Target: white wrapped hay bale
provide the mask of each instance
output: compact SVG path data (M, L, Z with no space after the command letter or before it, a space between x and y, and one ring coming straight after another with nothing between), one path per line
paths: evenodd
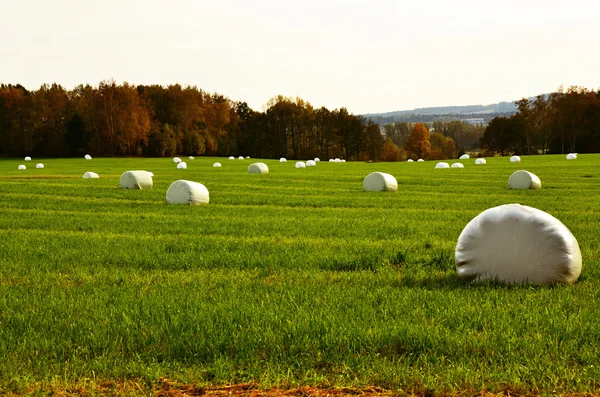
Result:
M248 168L248 173L256 173L261 174L270 172L269 171L268 167L265 163L259 162L251 164Z
M282 159L281 157L279 161L282 163L285 163L287 161L286 158L282 157Z
M243 156L239 156L238 159L239 160L244 160L244 157Z
M120 187L128 189L151 189L153 186L153 179L151 175L146 171L142 170L137 170L133 171L127 171L122 174L120 178Z
M336 162L340 162L342 161L338 158L335 158L334 161Z
M537 209L517 204L509 204L487 209L470 221L459 236L455 252L455 263L459 278L478 280L496 280L511 284L516 283L549 284L562 283L569 284L575 282L580 275L582 264L582 259L577 240L560 221L547 213Z
M316 162L320 162L320 160L317 156L316 158L314 158L315 163Z
M329 159L329 162L335 162L335 160L333 159Z
M85 160L92 160L92 156L91 156L88 154L87 154L84 156Z
M154 176L153 172L148 171L149 176L153 177Z
M451 166L451 168L464 168L464 165L461 163L453 163Z
M295 163L295 168L305 168L306 166L304 162L300 161Z
M316 166L316 162L313 160L308 160L307 162L306 160L306 165L307 167L312 166Z
M412 159L408 159L407 162L414 162Z
M566 159L569 160L573 160L577 159L577 154L575 153L569 153L568 155L567 153Z
M479 158L475 160L475 164L478 165L484 165L486 164L486 160L483 158Z
M363 187L365 191L378 192L384 191L395 192L398 190L398 186L396 178L391 175L391 174L379 172L372 172L364 178L363 183Z
M461 160L465 160L470 158L471 157L467 154L464 154L460 156L459 159Z
M27 156L24 158L24 161L31 161L31 157Z
M217 162L213 164L213 167L217 167L217 168L222 166L221 163Z
M344 163L347 161L345 159L341 159L340 162Z
M508 182L509 188L514 189L537 189L541 188L541 182L539 178L534 174L524 170L520 170L513 173L509 178Z
M24 165L19 165L18 168L18 170L26 170L26 166Z
M420 159L417 160L417 162L424 162L425 160L420 158Z
M177 157L174 157L173 160L173 162L177 164L182 162L181 158Z
M234 156L229 156L229 158L227 159L231 160L235 160Z
M166 202L169 204L185 204L192 205L209 204L209 193L206 187L202 184L196 182L184 180L177 180L169 186L166 196Z
M40 163L38 163L37 165L36 163L36 168L38 169L42 169L44 168L44 164Z
M441 169L450 168L449 164L445 162L438 162L435 167L436 169L439 168Z
M189 160L194 160L195 159L194 156L189 156Z
M185 162L179 162L177 165L177 169L187 169L187 163Z
M249 159L250 159L250 156L247 156L244 158Z
M85 172L83 176L83 179L98 179L99 177L99 175L97 173L93 172Z
M520 162L521 160L522 159L518 156L515 155L510 158L510 162Z

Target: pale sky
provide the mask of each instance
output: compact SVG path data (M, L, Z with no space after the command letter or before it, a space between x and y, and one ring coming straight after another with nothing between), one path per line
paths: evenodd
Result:
M206 91L220 93L234 100L246 101L254 110L261 110L271 97L280 95L303 98L316 107L325 106L332 110L343 106L355 114L382 112L433 106L487 104L555 91L560 86L580 85L592 89L600 89L600 1L596 0L407 0L403 1L321 0L288 1L282 0L138 0L99 1L75 0L0 0L0 83L19 83L30 89L37 89L41 84L56 82L69 89L81 83L96 86L102 80L114 78L118 83L194 85Z

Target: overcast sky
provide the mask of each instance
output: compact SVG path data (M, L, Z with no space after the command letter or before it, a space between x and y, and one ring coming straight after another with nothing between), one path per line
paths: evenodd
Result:
M495 103L555 91L559 85L580 85L593 89L600 88L600 1L568 0L418 0L395 1L329 0L278 1L264 0L141 0L95 1L77 0L31 1L0 0L0 82L21 84L30 89L37 89L43 83L58 83L70 89L83 82L96 86L101 80L113 78L119 83L195 85L203 90L220 93L234 100L246 101L254 109L261 110L270 98L279 94L303 98L315 106L332 109L343 107L354 113L382 112L420 107Z

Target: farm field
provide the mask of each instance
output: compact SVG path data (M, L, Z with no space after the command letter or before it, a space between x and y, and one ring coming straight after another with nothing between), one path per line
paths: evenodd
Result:
M171 159L124 158L0 160L0 392L21 393L50 384L69 385L133 379L149 386L165 378L186 384L213 385L251 382L262 388L308 385L322 387L375 387L432 394L512 391L522 393L580 393L600 389L600 170L600 155L580 155L578 160L566 161L564 155L522 157L521 163L510 163L508 158L487 158L487 165L474 165L474 159L449 161L465 163L465 169L434 169L435 161L420 163L318 163L316 167L294 169L294 161L212 158L186 159L188 170L178 170ZM546 211L563 222L577 238L583 258L583 271L576 285L551 287L474 285L459 280L454 269L454 248L460 232L471 219L489 207L516 202ZM179 178L203 183L211 193L209 206L177 206L164 203L168 186ZM389 172L398 179L397 193L366 193L362 187L363 178L372 171ZM149 170L155 173L153 190L119 190L119 177L125 170ZM508 190L507 177L521 168L540 176L542 190ZM261 160L269 166L270 174L247 174L247 166ZM81 179L85 171L98 172L100 179ZM17 171L18 164L27 164L26 171ZM223 168L212 168L214 161L222 162ZM34 169L37 162L44 163L45 169Z

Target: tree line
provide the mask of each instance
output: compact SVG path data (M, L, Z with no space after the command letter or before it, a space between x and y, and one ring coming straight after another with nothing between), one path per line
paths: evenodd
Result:
M491 120L484 132L481 143L487 155L564 153L577 152L581 153L592 152L600 152L600 90L596 91L576 86L568 87L566 93L561 87L557 92L547 95L540 95L533 99L524 98L517 102L517 113L509 117L497 117Z

